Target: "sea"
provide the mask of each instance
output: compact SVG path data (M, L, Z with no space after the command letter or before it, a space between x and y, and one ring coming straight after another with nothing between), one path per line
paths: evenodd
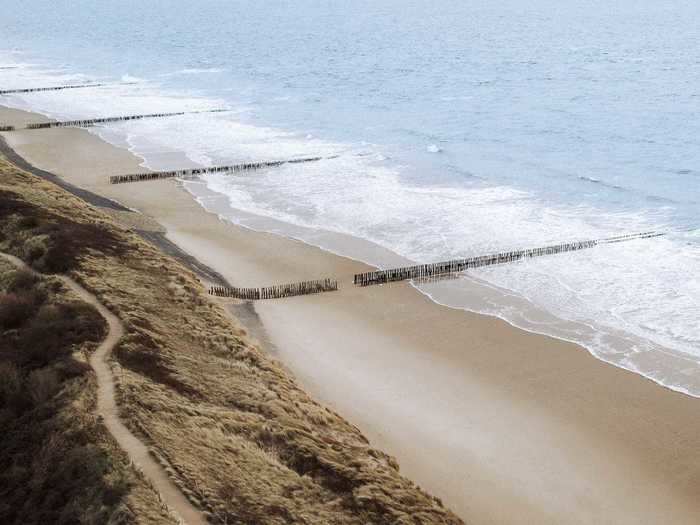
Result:
M323 156L320 162L286 165L243 175L212 174L185 184L195 199L234 223L296 238L382 268L401 262L428 262L650 230L668 232L663 236L474 270L452 280L413 284L423 293L448 306L499 317L523 329L579 343L598 358L643 375L674 390L700 397L700 22L700 3L696 0L566 0L380 0L326 1L166 0L99 2L92 0L3 0L0 21L0 90L92 82L106 83L104 87L0 96L0 104L65 119L222 108L230 111L117 123L91 128L91 132L138 155L150 169L177 169L185 158L191 166Z

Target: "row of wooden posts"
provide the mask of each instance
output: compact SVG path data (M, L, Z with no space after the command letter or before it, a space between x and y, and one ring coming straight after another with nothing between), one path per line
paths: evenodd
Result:
M228 172L238 172L279 166L284 164L312 162L321 160L323 157L309 157L297 159L272 161L252 162L230 165L198 168L179 170L152 172L146 172L122 175L110 176L109 180L110 184L117 184L137 182L159 180L173 178L189 177L211 173Z
M209 289L209 294L219 297L235 298L247 300L256 300L273 299L335 291L339 288L336 280L330 279L321 279L259 288L245 288L213 286Z
M42 129L60 127L87 127L98 124L115 122L169 117L178 116L189 114L212 113L217 113L229 111L225 109L213 109L209 110L187 111L132 115L128 115L111 117L105 117L86 119L27 124L26 129Z
M219 297L227 297L251 300L273 299L334 291L338 289L337 279L323 279L254 288L246 288L211 286L209 294ZM114 184L190 176L220 172L236 172L278 166L285 164L319 161L323 157L309 157L296 159L244 163L232 165L169 171L140 173L114 176L110 177L110 183ZM26 129L43 129L61 127L85 127L105 123L177 116L193 113L210 113L228 111L224 109L198 111L144 114L40 123L27 124ZM107 84L83 84L77 85L0 90L0 95L93 87L100 87ZM0 131L15 131L16 127L9 125L2 125Z
M169 117L178 116L189 114L210 113L215 113L229 111L225 109L211 109L213 110L186 111L162 113L117 116L63 121L56 121L40 123L29 123L24 129L30 130L45 129L63 127L87 127L99 124L115 122ZM15 131L17 127L6 125L0 127L0 131Z
M365 286L412 279L422 279L459 273L468 269L518 261L522 259L585 249L605 243L615 243L624 241L662 236L663 232L643 232L601 239L559 244L540 248L510 251L489 255L361 273L355 275L353 281L356 286ZM208 293L220 297L229 297L250 300L271 299L334 291L338 289L338 281L331 279L323 279L258 288L244 288L212 286ZM201 175L206 173L235 172L278 166L289 163L301 163L321 160L322 156L289 160L253 162L224 166L110 176L109 183L115 184ZM171 113L161 113L29 124L26 129L37 129L74 126L84 127L102 123L184 115L188 112L175 112ZM76 85L0 90L0 95L106 86L108 84L81 84ZM228 111L222 109L189 112L190 113L203 113ZM0 126L0 131L14 131L14 126Z
M601 239L558 244L539 248L519 250L469 258L369 272L356 274L353 281L356 286L365 286L412 279L424 279L455 274L468 269L519 261L523 259L587 249L603 243L613 243L662 236L664 232L643 232ZM209 293L216 296L249 300L271 299L333 291L338 289L337 280L325 279L260 288L242 288L215 286L210 288Z
M654 237L664 235L664 233L654 232L644 232L602 239L559 244L545 247L504 252L495 254L454 260L360 273L354 276L354 285L359 286L365 286L412 279L423 279L457 273L469 269L513 262L526 258L555 254L591 248L603 243L623 242L628 240Z
M663 236L667 234L664 232L648 231L650 232L645 232L613 237L598 240L598 244L607 244L623 242L634 239L643 239Z
M92 84L85 84L69 85L46 87L24 88L10 89L0 90L0 95L14 94L35 92L52 91L71 89L75 89L97 87L102 87L108 85L103 83L94 83Z

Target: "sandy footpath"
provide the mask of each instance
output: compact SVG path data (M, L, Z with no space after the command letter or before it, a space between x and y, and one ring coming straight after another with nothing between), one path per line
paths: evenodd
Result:
M339 277L343 285L338 293L255 303L255 308L277 357L288 366L311 393L361 428L374 445L397 457L404 472L471 523L631 523L696 524L700 515L700 400L667 390L642 377L601 362L576 345L522 331L502 321L436 305L404 283L359 289L347 284L351 275L366 266L278 236L258 233L225 223L201 208L174 180L109 186L107 175L141 171L139 159L80 129L57 129L3 134L10 144L32 164L65 177L68 181L144 212L166 228L168 238L237 285L262 285L310 278ZM39 117L12 110L0 110L0 122L38 121Z
M124 333L124 327L118 317L111 312L92 294L70 277L59 274L58 278L83 301L93 306L105 320L108 326L108 334L90 357L90 363L95 373L98 387L97 396L97 414L103 418L104 425L130 459L144 474L179 521L187 525L206 525L207 521L202 512L195 508L168 476L164 469L151 455L147 446L136 437L123 423L119 417L114 391L114 378L108 362L112 352ZM0 258L4 258L17 267L29 272L36 273L19 258L0 252Z

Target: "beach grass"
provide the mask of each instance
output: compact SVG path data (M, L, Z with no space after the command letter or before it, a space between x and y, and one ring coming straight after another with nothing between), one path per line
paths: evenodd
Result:
M141 523L166 524L176 522L162 507L158 496L118 447L95 414L96 382L86 357L106 333L104 320L93 307L81 301L52 276L40 277L17 268L0 258L0 427L3 431L0 445L0 522L9 524L84 523L136 524ZM2 221L2 232L12 231L14 226L23 230L35 226L34 222L15 215L14 220L5 216ZM5 234L4 247L13 236ZM0 202L7 204L3 194Z
M462 523L438 501L401 475L395 459L372 447L360 431L337 414L314 401L284 369L247 338L245 329L207 296L199 277L131 231L117 226L108 216L67 192L0 159L0 209L10 220L3 219L0 248L19 256L39 271L67 273L96 295L102 303L119 316L127 331L116 350L114 367L121 416L129 428L151 446L154 455L185 494L216 523Z

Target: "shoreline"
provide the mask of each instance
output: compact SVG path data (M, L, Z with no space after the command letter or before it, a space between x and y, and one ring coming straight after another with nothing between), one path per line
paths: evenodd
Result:
M279 363L250 340L240 323L226 314L222 303L209 297L199 278L190 270L98 209L42 178L23 171L0 156L2 199L2 249L28 262L37 270L69 274L119 317L123 333L109 363L114 375L119 416L131 432L140 438L174 484L209 522L224 523L413 523L463 524L463 520L400 473L395 459L371 446L367 438L339 415L311 398ZM78 453L72 464L83 473L66 489L91 504L92 521L165 522L169 516L152 485L132 468L125 453L97 418L102 390L87 369L86 356L75 353L55 362L57 375L70 369L85 371L80 383L73 382L41 413L52 420L62 420L47 430L59 448L45 458L51 463L65 463L61 440L79 449L92 442L102 449L104 455ZM86 511L73 505L74 497L24 509L26 472L22 471L7 479L16 490L5 490L12 501L0 513L22 521L53 522L68 514L75 523ZM67 304L76 297L52 286L56 278L43 277L29 286ZM47 474L45 461L36 463L32 472L40 479L31 498L43 501L40 486ZM91 321L73 319L94 334L95 344L105 331ZM45 442L39 434L25 444L44 457ZM26 439L13 445L11 431L9 451L2 458L10 464ZM23 328L16 341L20 347L32 350L26 335L36 333ZM15 287L23 275L8 274L3 290ZM32 438L32 419L23 418L24 434ZM69 341L71 336L54 332L59 341ZM85 438L71 444L70 435L77 433ZM114 466L102 481L105 462ZM40 352L54 348L50 342L36 349ZM38 259L32 249L38 245L44 251ZM94 363L101 349L88 359ZM124 502L132 512L124 516ZM66 318L75 317L73 305ZM20 354L13 361L24 364ZM5 275L11 266L3 264Z
M698 492L700 458L695 450L700 429L695 398L673 392L636 374L605 363L580 346L525 332L501 320L437 305L406 284L400 284L369 291L346 289L336 293L255 304L254 308L275 347L275 357L292 370L310 392L363 430L374 444L397 457L404 473L444 501L468 522L594 522L637 523L641 517L673 523L691 523L699 508L693 497ZM234 283L306 278L334 271L333 275L348 276L364 265L276 235L253 232L223 221L202 209L185 190L169 182L139 183L140 190L107 187L104 176L134 169L139 160L83 130L64 129L30 137L29 132L15 133L13 147L32 164L57 174L74 184L149 214L167 230L166 239ZM397 316L386 316L388 303Z
M691 355L657 344L651 349L638 353L636 347L646 345L646 340L641 336L608 326L602 327L591 321L577 321L566 319L537 306L528 298L472 275L460 275L458 279L436 279L423 282L407 281L408 285L440 306L472 314L497 318L520 330L574 344L584 349L597 359L614 366L640 375L665 388L696 398L700 398L700 379L692 380L686 370L690 367L700 374L700 363ZM262 234L270 233L317 248L331 255L354 261L373 270L419 264L370 240L355 237L350 234L329 230L315 229L253 214L236 208L224 195L215 192L199 181L185 181L182 185L205 210L216 215L224 222ZM504 306L510 311L511 316L504 314ZM472 302L473 297L480 298Z

